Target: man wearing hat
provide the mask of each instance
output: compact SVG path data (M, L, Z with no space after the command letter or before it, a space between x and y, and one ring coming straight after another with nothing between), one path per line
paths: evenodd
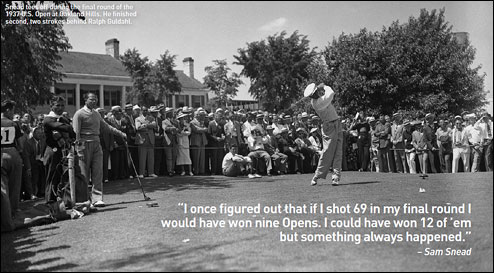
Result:
M475 126L481 130L481 136L483 140L483 148L485 163L485 170L491 172L493 171L493 160L492 155L493 145L492 147L493 131L494 127L489 113L485 110L482 114L480 119L476 122Z
M100 132L100 141L103 153L103 183L108 183L109 181L109 168L108 163L110 156L110 154L114 147L113 148L114 142L114 137L111 131L105 127L102 127L101 131ZM101 115L102 119L108 122L106 118L106 110L103 108L97 108L96 111Z
M211 174L216 175L222 175L222 163L224 155L225 141L226 136L224 128L225 124L223 119L223 115L224 111L219 107L215 112L213 120L209 122L208 127L208 135L207 133L208 141L208 147L210 147L209 153L211 165Z
M483 138L482 129L477 125L476 127L476 116L474 113L466 115L467 119L467 127L465 128L469 143L471 152L471 158L473 158L471 168L471 172L480 172L480 161L482 157L483 153L483 142L484 142Z
M177 138L178 130L178 125L177 121L173 117L173 108L166 107L164 111L165 115L162 121L161 126L163 130L163 137L164 155L166 159L166 164L167 172L170 177L174 175L175 173L176 160L178 151L178 142Z
M286 168L287 160L288 156L284 154L279 151L278 138L273 134L274 129L272 125L267 125L266 129L267 131L266 139L268 139L264 145L265 150L270 156L272 160L273 166L272 171L276 174L286 173Z
M304 97L310 97L312 106L322 121L323 148L322 155L320 159L314 176L311 182L311 185L316 185L319 178L325 179L331 167L333 169L332 184L337 186L341 177L342 151L343 134L340 119L332 103L335 93L331 87L327 86L322 83L317 86L313 83L306 87L304 93Z
M448 123L446 119L442 117L439 121L439 127L436 131L437 144L439 148L439 157L441 169L442 173L451 173L452 171L451 161L452 151L452 144L451 135L452 129L448 127Z
M470 148L468 138L466 131L463 127L463 118L460 116L455 116L455 126L451 134L453 149L452 173L458 173L458 167L459 159L461 158L463 162L465 172L470 172Z
M129 175L129 167L128 156L126 147L127 143L124 139L118 136L114 136L114 145L113 149L110 153L111 163L111 179L114 180L126 179ZM123 118L122 110L120 106L114 106L111 108L112 116L108 119L108 123L115 128L120 131L127 134L129 131L129 126L131 130L131 127L127 120Z
M394 155L396 166L397 171L400 173L407 173L406 162L406 158L404 148L403 133L404 127L402 123L402 118L400 113L393 113L393 124L391 127L391 137L392 147L394 151Z
M425 140L428 148L427 153L428 153L428 157L432 173L437 173L437 171L435 165L435 152L438 150L436 137L435 132L434 120L435 118L434 114L430 113L428 113L425 117L425 123L423 129L424 136L424 140Z
M204 121L206 118L206 111L197 109L195 113L194 119L190 123L191 132L190 141L190 152L193 170L193 173L197 175L204 175L206 166L205 165L206 161L205 152L205 146L208 144L206 135L208 128L204 126Z
M126 124L128 125L125 133L128 135L128 141L127 139L128 147L132 161L136 167L139 163L138 150L136 140L135 119L137 115L134 109L141 108L137 105L133 106L132 104L126 104L124 110L125 111L122 115L122 119L125 120ZM136 177L138 175L129 161L129 167L128 165L129 171L129 178Z

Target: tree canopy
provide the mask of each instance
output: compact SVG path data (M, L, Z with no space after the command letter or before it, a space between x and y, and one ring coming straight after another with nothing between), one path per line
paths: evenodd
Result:
M45 101L51 97L50 86L56 81L60 80L62 75L59 71L60 64L58 62L61 58L58 52L67 51L71 47L63 29L63 24L45 24L17 23L26 20L49 20L56 19L62 21L66 18L54 10L49 14L44 9L42 18L35 12L39 9L25 9L26 5L33 7L45 1L2 1L1 26L1 91L2 99L11 99L16 101L18 110L28 112L41 102ZM69 1L52 1L57 6L64 5L74 12L80 12L71 6ZM84 19L81 15L79 18Z
M233 72L229 77L228 74L231 69L228 67L226 59L222 60L213 60L214 66L208 66L204 69L207 74L203 79L206 86L211 89L215 93L215 97L211 100L213 103L215 108L225 106L231 103L233 97L236 96L238 90L237 88L243 83L240 79L240 76L236 73Z
M234 64L243 65L241 75L249 77L251 81L249 92L252 96L260 101L264 108L278 110L288 108L295 99L300 96L300 91L308 77L307 68L316 54L315 49L309 47L309 41L306 36L299 34L297 30L289 36L284 31L259 42L248 43L246 48L242 48L238 49L238 56L233 56L236 60Z
M357 34L342 34L323 50L323 54L331 72L327 84L338 90L338 100L348 114L362 110L373 109L379 112L389 114L397 110L416 111L422 114L429 112L440 113L459 113L463 111L476 111L484 105L485 95L483 88L484 75L477 74L480 67L471 68L475 55L475 49L467 42L458 42L444 18L444 10L429 12L423 9L418 18L410 17L407 23L394 22L380 32L373 33L363 29Z
M142 57L136 48L126 50L121 58L122 63L133 79L133 89L127 94L129 99L130 100L137 99L137 103L144 106L154 105L162 102L167 95L173 94L181 91L181 85L175 72L172 68L176 66L174 62L177 55L171 55L168 50L163 54L160 55L160 59L153 63L146 57Z

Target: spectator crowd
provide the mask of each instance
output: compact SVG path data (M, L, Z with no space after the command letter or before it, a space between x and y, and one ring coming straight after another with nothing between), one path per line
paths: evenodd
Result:
M45 198L47 202L53 199L54 189L52 185L55 173L50 164L64 144L59 141L71 139L93 143L94 147L86 145L84 150L76 150L80 160L84 160L81 171L87 183L94 186L92 200L102 204L102 186L96 186L110 181L138 177L211 175L244 176L255 178L267 175L313 173L322 152L321 119L316 115L305 112L292 115L265 111L250 111L242 109L216 109L208 113L204 108L193 109L186 106L176 109L160 105L148 107L136 105L114 106L108 111L90 106L90 98L85 97L87 113L76 113L72 119L63 109L63 99L59 97L52 101L52 111L46 115L14 114L12 120L22 133L14 135L17 140L16 148L22 160L22 176L18 198L26 200ZM492 117L487 113L462 113L456 116L443 116L430 113L421 118L398 112L391 115L366 116L360 111L355 117L343 117L343 171L410 173L446 173L492 171L492 140L493 130ZM100 113L102 126L92 129L84 128L84 118L94 112ZM2 165L3 161L5 137L14 136L4 132L4 112L2 107ZM98 151L102 151L102 159L92 159L89 150ZM59 152L58 157L67 156Z

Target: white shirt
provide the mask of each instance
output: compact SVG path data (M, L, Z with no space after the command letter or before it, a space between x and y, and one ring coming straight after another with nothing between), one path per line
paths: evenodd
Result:
M311 103L314 109L323 122L328 122L333 121L340 118L336 112L336 110L332 104L332 101L335 93L334 92L329 86L325 86L324 88L325 90L325 94L317 99L313 99L312 98Z
M469 125L463 130L466 130L466 135L470 144L478 144L482 142L483 140L482 135L481 137L481 132L480 128L477 128L473 125Z

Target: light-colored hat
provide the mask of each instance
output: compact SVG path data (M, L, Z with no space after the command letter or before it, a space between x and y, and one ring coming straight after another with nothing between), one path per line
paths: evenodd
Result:
M320 120L320 117L316 115L315 114L312 118L312 120Z
M375 122L376 121L375 117L371 116L372 117L368 117L368 122L370 123L371 122Z
M159 112L159 111L156 106L152 106L149 108L149 112L155 112L153 113L158 112Z
M473 113L466 115L465 118L469 119L473 118L474 120L476 117L477 116Z
M316 89L315 87L316 87L315 83L312 83L310 84L305 88L304 93L304 97L308 97L314 94L314 93Z
M422 121L418 120L414 120L416 121L412 121L410 124L413 126L422 125Z
M210 117L214 117L214 114L213 113L209 113L208 116L208 117L212 118Z
M285 114L284 119L290 119L292 117L290 115L286 115Z
M394 117L401 115L399 112L397 112L393 114L393 118Z
M169 107L165 107L165 113L168 113L174 110L173 108Z
M311 129L310 132L311 133L315 132L319 129L315 127Z
M256 117L259 118L264 118L264 114L257 114Z
M138 105L134 105L132 109L134 110L138 110L136 109L141 110L141 107Z
M403 123L403 127L404 126L410 125L410 121L407 119L405 119Z
M458 115L457 116L456 115L454 119L457 120L462 120L462 117Z
M273 125L267 125L266 130L273 130L275 129L271 126Z
M157 110L160 111L165 108L165 106L162 102L162 104L160 104L157 106Z
M125 109L132 109L133 105L131 104L126 104L125 107Z
M303 118L308 118L309 117L307 112L303 112L301 116Z
M121 111L121 109L122 111L121 106L117 106L119 105L115 106L112 106L111 110L112 112L115 111Z
M223 112L225 111L221 108L217 108L215 111L215 113L222 112Z
M188 116L188 114L184 113L182 113L178 115L177 118L178 119Z
M431 118L435 117L433 116L435 115L431 113L427 113L425 117L426 119Z
M296 131L297 133L302 132L306 133L307 135L307 131L303 128L300 127L296 129Z

